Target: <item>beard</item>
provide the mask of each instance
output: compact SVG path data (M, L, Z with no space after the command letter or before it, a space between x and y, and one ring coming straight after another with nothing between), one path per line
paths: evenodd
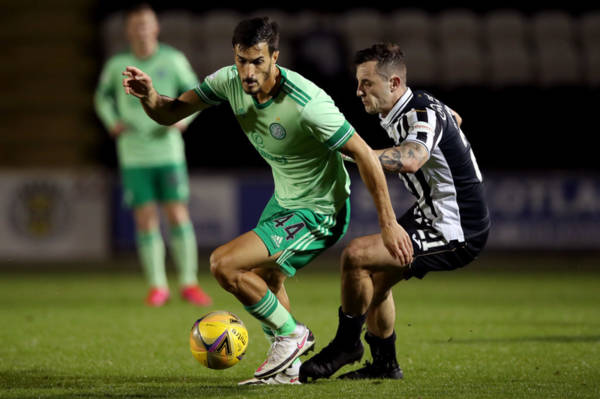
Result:
M271 75L271 69L272 63L270 62L268 67L266 71L261 73L262 80L262 84L256 79L244 79L244 83L248 84L249 83L256 83L256 85L252 87L245 87L243 84L242 87L245 93L252 95L256 95L261 89L264 82L268 81Z

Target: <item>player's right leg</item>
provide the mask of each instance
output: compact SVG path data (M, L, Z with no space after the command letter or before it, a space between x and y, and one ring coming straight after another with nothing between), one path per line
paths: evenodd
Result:
M280 267L274 262L280 254L270 255L265 245L256 232L252 231L244 234L215 250L210 256L211 271L221 286L236 297L245 307L248 312L262 323L268 326L275 334L275 339L266 361L258 368L255 374L256 378L266 378L274 375L288 368L296 359L314 346L314 337L307 327L297 322L269 288L266 282L254 269L259 266L266 268L276 268Z
M165 268L165 246L159 228L159 217L156 204L152 203L145 203L147 204L135 207L133 212L136 226L136 241L139 258L143 268L146 279L150 287L146 300L146 304L150 306L161 306L167 302L169 298L169 292Z
M199 286L197 278L198 267L197 244L194 229L190 219L188 207L189 191L189 181L185 163L166 164L156 168L155 182L156 194L167 218L170 228L169 241L171 253L179 276L180 292L183 299L195 305L206 306L211 304L212 300Z
M361 331L371 305L376 304L383 307L390 302L382 302L381 298L385 298L385 293L389 288L402 279L407 267L389 254L383 243L380 234L368 236L360 237L352 241L342 254L342 305L339 310L339 323L335 337L323 350L303 364L300 371L300 380L305 383L309 379L328 378L343 366L360 360L364 351L360 338ZM387 285L387 289L380 284L385 281ZM393 311L391 315L393 329Z
M393 271L380 271L372 274L373 288L373 296L367 312L367 332L364 340L369 344L373 362L367 362L365 366L357 370L341 375L340 379L370 379L374 378L381 379L399 379L403 377L403 373L397 362L395 344L396 338L394 330L395 318L395 307L391 289L404 275Z

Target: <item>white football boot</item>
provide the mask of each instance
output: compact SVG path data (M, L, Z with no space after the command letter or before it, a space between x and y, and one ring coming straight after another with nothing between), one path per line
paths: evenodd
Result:
M239 382L238 385L275 385L284 384L297 385L301 384L299 380L299 372L301 364L300 358L292 363L292 365L285 370L271 377L268 377L263 379L253 378Z
M314 345L315 341L313 334L305 325L298 323L295 329L290 335L284 336L275 336L275 339L270 348L266 359L261 366L259 366L254 375L255 378L262 379L274 376L279 373L285 370L293 363L295 359L312 349Z

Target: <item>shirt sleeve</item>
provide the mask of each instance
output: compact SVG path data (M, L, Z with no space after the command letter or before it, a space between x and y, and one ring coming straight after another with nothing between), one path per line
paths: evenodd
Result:
M309 101L303 110L301 123L317 140L327 145L330 150L337 150L345 144L355 132L353 127L339 110L329 95L321 91L317 96Z
M99 82L96 88L94 96L94 107L99 118L107 130L111 130L119 120L116 108L115 95L114 91L115 87L114 78L115 80L115 72L110 60L103 68L100 77Z
M218 105L224 102L227 102L232 92L232 79L237 79L237 77L233 70L233 66L229 66L220 69L212 74L206 77L203 82L196 86L194 90L201 99L204 102L211 105Z
M426 147L429 154L437 144L441 135L437 123L437 119L435 111L428 108L422 109L414 109L410 111L404 116L400 122L406 124L405 129L407 131L407 135L405 141L410 141L419 143Z

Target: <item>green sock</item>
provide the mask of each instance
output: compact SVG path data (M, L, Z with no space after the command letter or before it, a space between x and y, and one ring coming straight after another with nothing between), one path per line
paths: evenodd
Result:
M296 322L292 316L278 300L276 296L268 289L266 295L256 304L249 306L245 306L245 309L252 315L272 330L277 335L288 335L292 333L296 327Z
M152 230L147 232L136 232L138 254L148 282L152 287L159 287L166 288L168 287L165 269L165 250L163 241L160 232L157 230Z
M261 326L265 336L267 340L272 344L275 339L275 334L271 328L267 325L261 322Z
M180 225L171 227L170 233L170 241L173 258L179 274L179 281L182 286L197 284L198 257L196 239L193 227L190 221Z

